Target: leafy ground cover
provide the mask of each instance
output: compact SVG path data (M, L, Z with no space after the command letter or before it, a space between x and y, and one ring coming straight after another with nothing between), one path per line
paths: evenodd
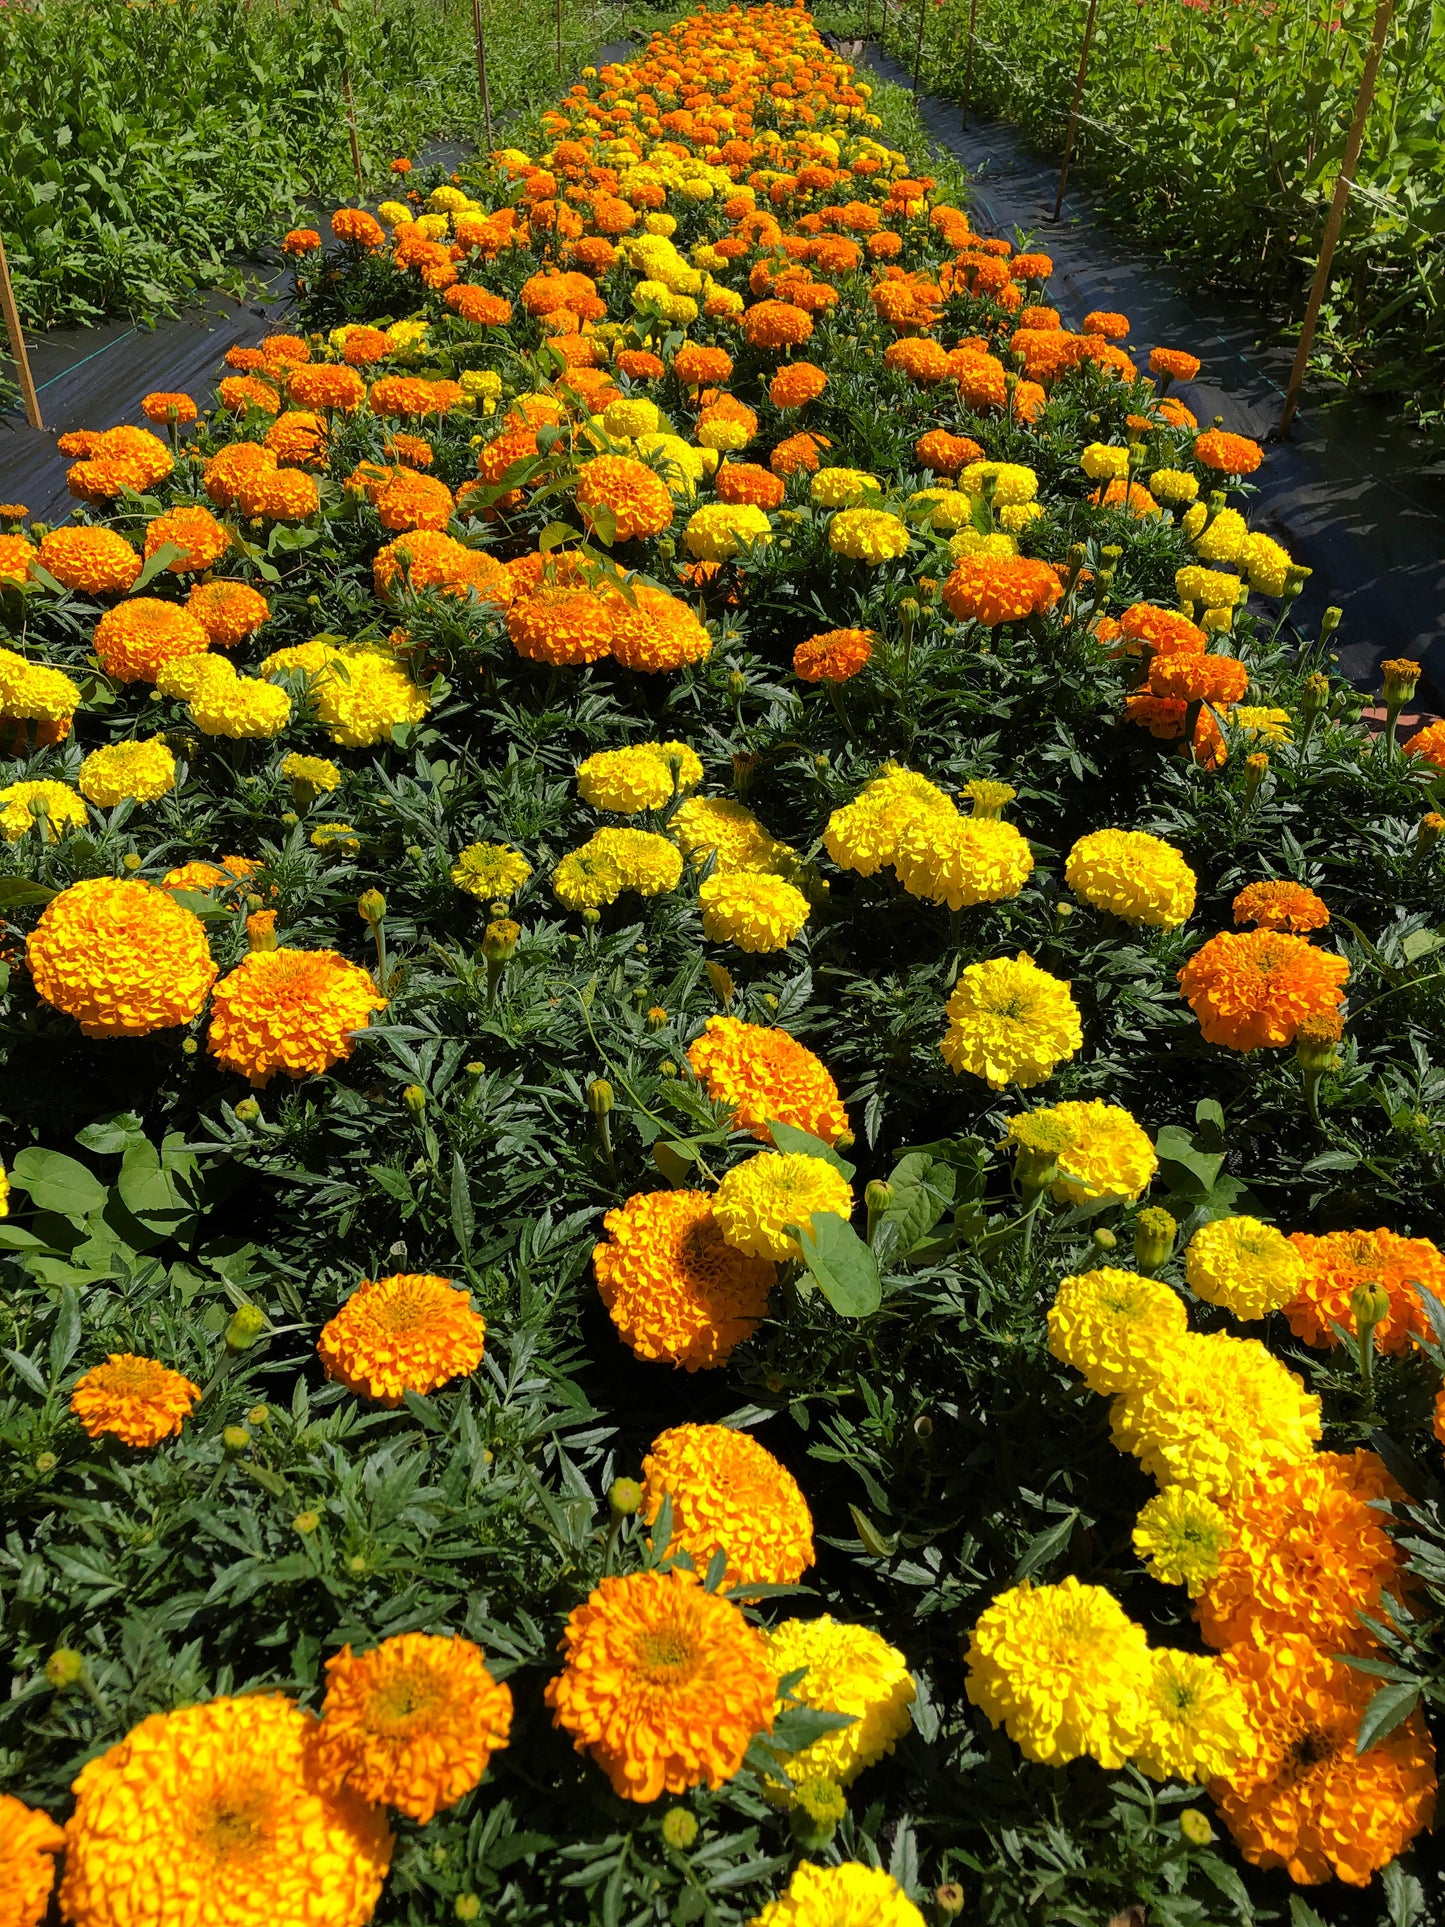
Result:
M36 329L119 312L145 317L168 312L197 287L235 284L234 256L265 244L306 203L345 196L354 189L344 86L350 76L364 167L370 180L383 176L388 162L433 137L478 138L481 125L471 6L463 0L237 6L206 0L61 0L0 11L0 58L6 75L0 129L8 161L0 182L0 221L23 321ZM501 118L540 106L558 86L555 9L541 0L485 10L493 110ZM564 71L570 72L609 36L612 15L568 1L563 10Z
M1296 8L1174 0L1144 7L1130 0L1101 0L1073 163L1108 215L1139 240L1216 286L1241 294L1285 326L1299 326L1376 10L1368 3ZM1441 428L1445 357L1439 299L1445 189L1437 127L1441 104L1440 25L1429 9L1401 8L1392 17L1313 360L1316 375L1360 392L1399 397L1425 427ZM1062 151L1083 29L1083 9L1069 4L1030 6L988 0L976 10L972 94L975 110L1009 117L1046 153ZM923 80L930 91L961 98L966 67L970 0L927 9ZM917 43L916 10L889 8L886 37L890 50L912 67Z
M6 510L3 691L6 1136L3 1623L14 1685L0 1721L2 1892L16 1921L530 1922L1090 1922L1139 1907L1164 1923L1419 1921L1441 1902L1430 1847L1445 1554L1434 1421L1444 1362L1440 726L1370 735L1320 636L1290 624L1299 570L1247 523L1256 445L1200 427L1167 391L1194 361L1100 313L1072 334L1047 304L1048 258L982 240L799 10L697 13L625 67L586 73L533 141L403 199L286 235L308 331L231 353L214 408L153 396L153 427L71 437L76 517L53 530ZM1416 672L1399 662L1383 693L1394 720Z

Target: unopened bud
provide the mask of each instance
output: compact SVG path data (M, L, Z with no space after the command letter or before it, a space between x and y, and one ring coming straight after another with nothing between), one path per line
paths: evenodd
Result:
M371 888L361 893L357 901L357 911L360 918L370 926L375 926L383 920L386 914L386 901L384 895L378 890Z
M52 1452L46 1451L38 1454L34 1461L34 1467L37 1473L43 1476L47 1475L55 1469L59 1462L58 1456Z
M946 1882L936 1887L934 1895L935 1905L942 1920L951 1920L956 1918L962 1913L965 1903L965 1895L963 1887L958 1882Z
M181 1049L182 1054L188 1056L194 1056L198 1054L200 1048L197 1039L191 1036L187 1036L182 1040Z
M802 1781L794 1787L789 1818L792 1835L804 1849L817 1851L832 1841L838 1824L847 1814L846 1801L841 1788L834 1782L819 1775Z
M235 1457L245 1452L250 1446L252 1436L248 1428L242 1425L231 1425L223 1429L222 1442L226 1456Z
M586 906L581 913L582 921L588 926L595 926L601 922L601 912L593 906Z
M606 1079L596 1078L589 1083L586 1094L587 1107L593 1116L598 1118L606 1116L613 1109L614 1095L612 1085Z
M1394 708L1400 707L1414 697L1421 672L1421 663L1408 659L1392 659L1384 662L1384 700L1387 707Z
M521 934L521 927L514 920L503 918L488 923L483 933L482 942L483 957L490 963L504 964L510 960L514 954Z
M1379 1283L1364 1283L1355 1287L1350 1294L1350 1307L1357 1328L1362 1338L1389 1317L1391 1305L1388 1291Z
M875 1179L868 1182L865 1189L865 1204L870 1215L882 1215L892 1206L894 1195L892 1187L885 1181Z
M1339 626L1343 618L1343 610L1335 605L1325 608L1321 618L1320 629L1320 641L1323 642L1329 638Z
M248 1097L239 1101L234 1107L234 1114L241 1123L249 1125L257 1121L261 1116L261 1106L255 1097Z
M730 675L728 681L728 692L732 699L736 701L745 693L747 686L746 676L740 671L734 670Z
M320 1514L313 1510L305 1510L294 1517L292 1523L293 1530L302 1536L309 1536L317 1530L321 1522Z
M613 1481L608 1494L609 1508L614 1520L633 1516L640 1510L644 1497L642 1485L636 1480L629 1478L619 1478Z
M1246 801L1254 796L1269 769L1269 758L1266 752L1258 751L1250 754L1245 761L1245 789Z
M403 1104L413 1118L420 1119L426 1110L428 1099L425 1089L417 1084L409 1084L403 1088L401 1095Z
M645 1022L649 1032L656 1032L666 1027L668 1020L668 1014L665 1007L654 1005L647 1010Z
M1159 1207L1146 1207L1135 1220L1134 1245L1135 1262L1138 1269L1148 1275L1162 1267L1168 1260L1174 1251L1177 1228L1176 1220L1166 1211Z
M57 1692L68 1690L80 1682L85 1672L85 1659L81 1653L73 1649L61 1647L53 1651L46 1662L45 1671L47 1682Z
M127 852L122 859L123 867L129 872L138 871L142 866L142 859L136 852ZM32 804L31 808L32 814L40 814Z
M453 1911L458 1921L471 1922L479 1918L483 1904L476 1894L468 1891L457 1895L453 1904Z
M1301 693L1301 705L1306 717L1317 716L1328 708L1331 691L1329 680L1325 675L1317 673L1306 678Z
M1092 1232L1092 1240L1099 1249L1107 1252L1116 1249L1118 1241L1116 1233L1110 1228L1106 1226L1099 1226Z
M1416 838L1416 848L1419 855L1423 856L1433 849L1445 832L1445 815L1432 811L1423 816L1418 826Z
M276 928L277 914L274 910L258 910L246 918L246 930L249 950L254 953L275 951L279 944Z
M258 1428L269 1423L270 1417L269 1407L263 1403L250 1407L246 1415L246 1423L253 1428Z
M227 1350L232 1353L243 1353L254 1345L266 1327L266 1314L258 1305L248 1303L236 1308L225 1328L224 1341Z
M673 1809L664 1816L661 1826L661 1833L664 1843L674 1851L685 1852L693 1846L699 1830L695 1816L687 1808L679 1807Z
M1296 1033L1296 1057L1303 1071L1317 1075L1335 1069L1338 1063L1336 1048L1342 1038L1343 1024L1336 1011L1307 1016L1300 1024Z
M1187 1844L1197 1847L1205 1847L1215 1839L1214 1831L1208 1819L1202 1811L1196 1808L1186 1808L1179 1816L1179 1829L1181 1836Z

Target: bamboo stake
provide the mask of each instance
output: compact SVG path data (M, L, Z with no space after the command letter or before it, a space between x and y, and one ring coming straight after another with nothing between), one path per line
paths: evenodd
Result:
M973 59L978 0L970 0L963 95L962 128L967 131L969 123Z
M472 6L480 96L484 115L487 146L490 151L493 145L493 131L483 19L482 0L472 0Z
M562 0L556 0L556 50L557 70L559 81L563 78L563 7Z
M920 90L921 66L928 0L919 0L919 13L913 77L913 92L916 97Z
M364 182L362 161L357 128L350 68L348 63L343 69L343 89L347 112L349 139L357 187L358 199L364 196Z
M1342 227L1346 203L1358 163L1384 45L1394 7L1394 0L1378 0L1369 50L1367 54L1328 215L1296 353L1277 430L1280 437L1288 435L1296 413L1321 310L1328 287L1333 255Z
M28 423L34 429L43 431L44 425L36 388L30 366L2 238L0 238L0 300Z
M1075 87L1066 134L1053 218L1054 222L1060 221L1063 197L1068 174L1079 111L1085 84L1096 18L1098 0L1089 0L1089 4Z

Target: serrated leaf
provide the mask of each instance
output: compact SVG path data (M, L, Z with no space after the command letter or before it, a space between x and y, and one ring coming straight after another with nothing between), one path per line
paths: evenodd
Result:
M1249 1895L1237 1871L1215 1854L1205 1853L1197 1856L1194 1863L1231 1903L1246 1922L1253 1922L1254 1914Z
M450 1213L453 1232L464 1258L469 1258L475 1226L475 1217L467 1171L460 1153L454 1154L450 1190Z
M854 1175L856 1167L846 1161L824 1140L806 1131L775 1119L769 1119L768 1129L778 1150L787 1153L805 1155L819 1159L829 1164L850 1181Z
M183 547L167 540L147 559L130 592L138 595L172 562L182 557L186 552Z
M847 1220L832 1212L814 1212L808 1226L799 1227L799 1243L805 1267L832 1308L844 1317L865 1318L877 1310L881 1302L881 1284L876 1257Z
M1405 1722L1418 1703L1419 1687L1417 1682L1384 1684L1373 1694L1362 1716L1356 1743L1356 1755L1362 1755Z
M1013 1577L1016 1582L1031 1574L1067 1545L1080 1515L1078 1509L1073 1509L1054 1524L1033 1537L1016 1566Z

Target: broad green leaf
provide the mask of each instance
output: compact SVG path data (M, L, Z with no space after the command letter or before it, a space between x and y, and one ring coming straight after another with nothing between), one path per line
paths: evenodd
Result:
M1163 1178L1173 1192L1182 1197L1201 1201L1210 1194L1223 1167L1225 1153L1200 1151L1191 1134L1180 1126L1163 1126L1157 1135L1156 1148Z
M54 1212L76 1223L105 1208L107 1189L87 1167L62 1153L32 1147L19 1151L10 1173L12 1185L28 1193L37 1209Z
M873 1314L881 1302L881 1285L877 1263L872 1251L846 1220L832 1212L814 1212L808 1226L799 1228L799 1242L806 1268L833 1309L845 1317L862 1318Z
M687 1182L693 1158L692 1148L678 1141L660 1140L652 1146L651 1156L671 1187L678 1188Z
M131 592L137 594L143 591L159 573L187 552L175 542L166 541L147 559L135 583Z
M0 878L0 907L13 908L48 903L57 893L55 889L21 878Z
M770 1118L768 1127L777 1149L782 1152L805 1155L817 1158L831 1165L850 1181L857 1168L846 1161L824 1140L799 1128Z

